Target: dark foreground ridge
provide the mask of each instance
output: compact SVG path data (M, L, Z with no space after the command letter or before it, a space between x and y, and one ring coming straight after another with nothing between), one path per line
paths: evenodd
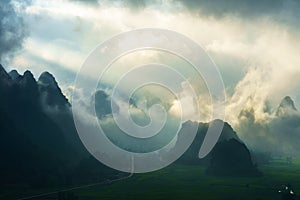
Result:
M91 157L82 144L77 134L74 124L70 107L70 104L59 88L55 79L50 73L46 72L41 75L37 82L31 72L27 70L22 76L16 71L7 73L0 64L0 157L1 155L0 185L4 187L11 185L26 185L32 188L57 187L82 183L89 183L103 179L116 173L115 171L106 167Z

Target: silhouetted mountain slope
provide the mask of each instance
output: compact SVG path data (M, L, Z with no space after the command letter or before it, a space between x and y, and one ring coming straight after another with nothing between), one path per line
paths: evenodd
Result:
M211 154L207 155L205 158L201 159L200 160L198 156L200 148L203 142L205 136L207 132L209 126L215 126L218 121L219 120L215 120L209 123L200 123L189 121L183 124L182 127L181 131L179 132L178 139L180 141L181 137L186 137L188 133L192 130L196 128L198 128L198 130L194 140L190 147L187 150L176 162L178 163L185 164L208 164L211 156ZM228 123L224 122L224 126L220 137L218 141L225 141L231 139L235 139L239 141L240 141L236 133Z
M13 70L8 73L10 77L14 80L19 79L17 78L21 78L21 75L15 70Z
M0 149L1 153L1 165L0 170L1 178L0 184L11 185L11 184L18 185L27 185L35 187L57 186L66 184L69 174L68 168L69 168L68 164L65 160L67 155L63 156L61 152L54 153L53 151L58 145L52 147L52 149L46 148L38 144L36 140L35 141L27 134L27 130L23 130L9 118L2 113L0 115L0 119L3 124L1 127L1 132L0 137L1 145Z
M182 128L179 134L178 139L179 140L183 137L188 137L188 133L196 127L198 130L194 140L190 147L187 150L175 163L190 165L204 165L208 167L208 174L215 175L245 176L254 176L261 175L254 165L251 156L250 152L246 146L239 138L236 133L233 129L228 123L224 122L224 126L219 139L217 143L210 153L206 157L202 159L198 158L198 154L209 126L215 126L221 121L215 120L209 123L200 123L188 121L182 125Z
M42 102L44 106L51 106L49 107L57 106L59 110L60 109L64 108L66 106L70 106L70 104L67 99L63 94L56 81L53 75L48 72L45 72L41 74L38 80L39 89L41 97Z
M252 162L250 153L246 145L235 139L230 139L218 142L211 152L211 160L208 168L207 173L211 175L224 176L257 176L262 175L253 164Z
M77 147L70 145L69 139L57 123L54 122L48 114L43 111L41 101L41 92L38 85L30 71L26 71L23 75L11 77L0 65L0 122L1 138L0 143L1 149L0 154L2 158L0 174L1 178L1 183L11 183L22 182L41 186L49 184L61 184L66 182L69 167L79 162L83 157L78 156L78 149L85 151L84 147L77 144ZM78 138L74 129L70 134Z
M67 144L69 145L74 152L74 156L77 156L79 158L87 157L89 154L83 146L78 136L74 122L73 117L71 110L71 105L68 100L64 95L58 85L53 75L48 72L43 72L40 76L38 80L38 85L40 96L40 103L44 112L49 117L58 125L62 132Z
M0 75L1 81L6 81L6 80L10 79L10 77L7 73L3 66L0 64Z
M105 166L91 157L81 142L75 127L71 110L71 106L59 87L53 75L47 72L42 73L37 82L31 72L27 71L21 76L15 69L8 74L0 64L0 153L1 160L0 169L0 184L19 184L30 185L34 187L42 187L57 186L75 183L90 182L96 180L104 179L116 173L116 171Z

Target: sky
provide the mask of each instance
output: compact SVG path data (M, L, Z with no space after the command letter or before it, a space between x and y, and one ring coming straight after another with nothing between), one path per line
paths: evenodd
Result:
M300 2L295 0L230 0L226 1L218 0L214 1L204 0L156 0L152 1L140 0L117 0L113 1L105 0L81 0L29 0L25 1L13 0L5 0L0 3L1 8L0 39L0 60L7 70L16 69L21 73L28 69L32 71L36 78L44 71L48 71L54 75L67 96L74 90L74 78L89 54L100 44L115 35L127 31L143 28L159 28L172 30L180 33L190 38L203 47L220 70L226 90L226 113L225 120L231 123L234 127L238 127L240 122L238 117L242 111L251 110L257 123L263 123L273 117L276 109L282 99L289 94L295 102L296 106L300 109L300 48ZM175 66L177 70L192 74L187 64L171 55L147 51L128 55L114 63L115 67L107 77L107 84L117 80L124 70L138 64L145 64L149 62L159 62ZM192 83L194 87L198 88L199 104L202 109L201 115L204 121L209 119L208 111L209 98L205 94L206 88L201 79ZM183 85L178 94L190 104L189 93ZM194 120L193 107L189 107L185 118ZM176 112L177 102L172 102L171 111ZM162 76L168 80L167 75Z

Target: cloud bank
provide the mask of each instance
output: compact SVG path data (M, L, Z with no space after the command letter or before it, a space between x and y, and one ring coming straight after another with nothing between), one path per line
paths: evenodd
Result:
M24 50L19 54L9 61L10 68L17 68L21 71L30 66L35 75L47 70L62 77L57 80L68 89L74 80L74 76L89 53L100 43L114 35L122 32L144 27L163 28L170 29L184 34L203 46L220 69L226 87L227 99L227 109L226 120L236 129L240 130L242 136L249 134L254 138L264 134L268 130L279 130L275 124L280 124L274 115L277 106L285 95L290 95L295 101L296 107L300 107L300 91L298 87L300 83L300 59L299 55L300 49L299 15L300 3L294 0L264 0L260 1L234 0L224 1L168 0L146 1L123 0L113 1L92 1L68 0L50 1L34 0L31 4L27 4L23 9L18 9L21 5L5 0L1 5L1 16L0 39L1 45L0 56L6 59L5 55L21 47L26 35L26 30L30 29L30 36L24 43ZM200 111L204 121L209 120L210 104L210 99L201 78L191 76L190 66L180 61L176 58L156 53L143 52L119 60L107 76L106 85L112 85L123 71L127 71L130 67L151 62L165 63L173 66L190 77L189 81L198 89ZM194 103L189 100L189 91L182 90L177 92L186 103L186 119L197 119L193 114ZM167 102L174 113L178 111L178 103L172 101ZM255 124L250 128L247 123ZM140 79L147 75L140 75ZM141 98L139 103L145 101ZM10 34L14 31L18 34Z
M15 51L21 48L24 40L28 34L28 31L26 26L22 17L18 12L19 10L28 5L28 1L21 2L10 0L5 0L0 2L0 8L1 6L0 13L0 62L3 62L4 56L13 54Z

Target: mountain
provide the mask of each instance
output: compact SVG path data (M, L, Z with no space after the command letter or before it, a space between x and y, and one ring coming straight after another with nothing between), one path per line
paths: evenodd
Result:
M253 108L249 109L242 110L239 115L239 123L236 127L240 134L243 140L246 141L251 150L255 150L259 154L264 154L268 156L265 157L270 157L267 155L277 156L287 156L285 157L298 156L300 149L299 143L300 137L300 114L296 107L292 98L288 96L285 96L274 110L267 102L265 105L265 113L258 118ZM275 113L270 111L275 110ZM261 114L260 112L257 114Z
M183 124L178 136L178 141L182 137L188 137L188 133L196 128L198 128L196 136L191 145L187 150L176 162L177 164L192 165L203 165L207 167L207 172L209 175L224 176L257 176L261 175L254 164L251 154L248 148L238 136L231 126L226 122L224 122L224 126L222 130L221 134L215 146L209 154L204 158L200 159L198 156L200 148L204 140L206 134L209 127L213 127L220 123L220 120L215 120L209 123L201 123L189 121Z
M54 76L48 72L43 72L39 77L37 83L38 84L39 96L41 107L44 113L54 121L60 128L66 141L71 148L77 151L75 151L78 155L80 159L89 155L83 146L80 139L77 134L77 131L75 126L71 109L71 105L67 98L63 94Z
M3 81L10 78L10 77L7 73L3 66L0 64L0 77L1 79L0 80Z
M19 79L17 78L21 78L21 75L15 70L13 70L8 73L10 77L14 80Z
M70 164L76 162L74 156L76 151L68 145L66 140L59 126L42 110L40 102L40 93L38 85L30 71L27 71L18 77L11 77L1 66L0 97L0 118L2 123L0 123L1 137L0 141L2 162L0 173L2 178L1 183L27 182L31 185L37 185L42 186L45 184L53 184L44 178L50 175L55 183L62 183L61 178L65 179L67 173L63 173Z
M207 169L207 173L211 175L222 176L258 176L262 175L257 169L255 165L252 163L252 159L249 151L246 145L237 140L232 138L228 140L219 141L213 149L211 153L211 160L209 165Z
M210 126L214 126L217 124L219 120L215 120L209 123L201 123L189 121L185 122L182 126L182 128L178 136L178 141L183 137L187 137L186 134L187 133L196 128L198 128L197 133L193 142L189 148L187 150L176 162L182 164L196 165L201 164L208 165L209 162L211 158L211 154L208 154L205 158L201 159L198 156L200 148L203 142L205 136L209 127ZM236 133L233 129L228 123L224 122L224 126L219 139L218 142L225 141L232 139L236 139L236 140L241 142Z
M26 71L22 76L16 71L6 72L4 68L0 65L0 146L1 165L0 166L0 185L19 184L27 185L31 187L43 187L67 185L78 182L93 180L96 175L99 178L108 176L115 171L94 161L81 142L74 124L70 107L71 105L61 91L53 75L47 72L43 73L36 82L32 72ZM97 169L96 174L89 172L87 175L87 169ZM107 172L101 175L98 170ZM86 160L85 164L81 163Z
M43 72L38 79L38 83L37 81L39 87L40 97L43 105L46 106L53 107L57 107L58 109L62 109L70 106L70 104L68 100L63 94L56 81L53 75L48 72Z
M277 107L276 116L282 116L295 113L296 111L297 113L297 110L294 104L294 102L291 98L290 96L287 96L283 98L278 108Z
M116 111L120 110L119 109L118 105L111 99L110 98L108 94L106 94L106 92L101 90L97 90L95 93L95 108L96 114L99 119L103 119L105 117L110 114L112 114L111 102L112 100L112 102L116 108Z

